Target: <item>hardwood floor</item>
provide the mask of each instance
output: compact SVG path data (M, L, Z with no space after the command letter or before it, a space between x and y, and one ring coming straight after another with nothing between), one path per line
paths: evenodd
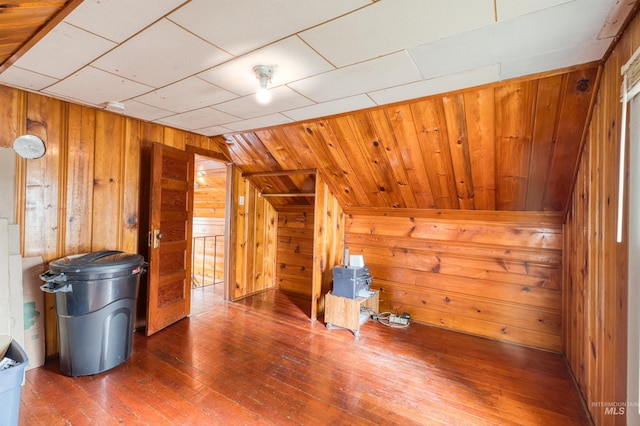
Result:
M209 288L194 290L193 315L148 338L141 333L135 333L131 358L122 365L100 375L72 378L61 375L57 360L47 361L46 366L28 371L21 395L20 425L250 425L254 424L279 425L587 425L591 422L568 372L564 359L559 355L492 341L416 324L404 329L392 329L372 321L363 324L358 341L348 330L326 328L322 321L310 322L304 311L309 302L287 293L272 291L237 302L224 302Z

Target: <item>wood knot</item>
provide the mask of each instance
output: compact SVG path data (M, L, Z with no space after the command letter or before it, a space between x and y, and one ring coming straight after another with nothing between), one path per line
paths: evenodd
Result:
M580 79L576 84L576 90L581 93L584 93L588 91L590 86L590 80L588 79Z

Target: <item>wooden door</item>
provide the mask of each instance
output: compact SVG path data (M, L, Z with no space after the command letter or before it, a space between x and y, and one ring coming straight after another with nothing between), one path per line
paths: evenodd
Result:
M193 154L154 142L151 151L150 174L149 255L148 287L146 333L148 336L187 316L190 312L191 280L191 270L193 195Z

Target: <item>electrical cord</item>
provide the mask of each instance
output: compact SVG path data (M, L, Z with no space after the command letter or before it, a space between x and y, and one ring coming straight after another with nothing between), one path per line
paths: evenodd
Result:
M379 323L388 327L395 328L407 328L411 321L411 316L406 312L399 316L390 312L377 313L370 308L365 307L361 307L361 312L366 313L373 319Z

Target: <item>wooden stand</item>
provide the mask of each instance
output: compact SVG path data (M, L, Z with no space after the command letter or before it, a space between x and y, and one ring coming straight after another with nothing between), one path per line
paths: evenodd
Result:
M377 313L379 309L379 295L378 291L370 291L374 294L368 298L360 297L353 299L333 295L330 291L325 298L325 319L326 327L330 329L335 326L345 328L351 330L356 338L359 337L360 325L366 321L369 317L371 313L365 313L361 315L361 307L369 308Z

